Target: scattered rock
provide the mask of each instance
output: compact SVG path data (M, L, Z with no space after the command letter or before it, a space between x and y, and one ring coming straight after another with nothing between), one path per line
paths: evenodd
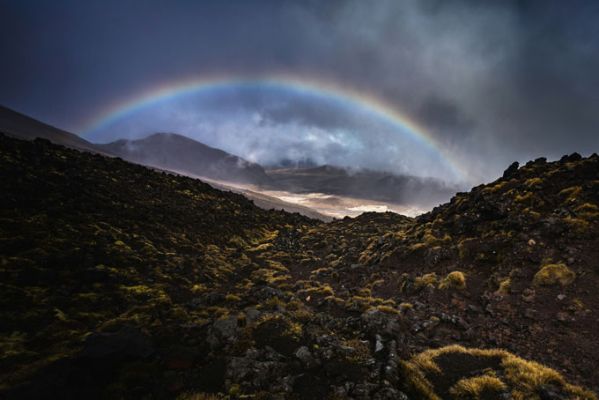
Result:
M295 352L295 356L299 359L306 368L310 369L316 366L317 362L310 351L307 346L302 346Z
M502 177L505 179L508 179L514 176L517 171L518 171L519 167L519 162L513 162L504 172Z
M384 348L384 347L381 336L377 334L375 337L375 353L377 353L383 350Z

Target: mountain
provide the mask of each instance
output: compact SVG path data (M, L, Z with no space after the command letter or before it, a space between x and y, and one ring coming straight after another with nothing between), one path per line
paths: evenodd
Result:
M451 201L415 219L391 213L370 213L325 223L287 212L262 210L239 194L220 191L196 179L156 171L118 159L71 150L43 140L26 141L0 136L0 398L76 398L233 399L237 398L324 399L595 399L599 386L598 320L599 156L570 155L555 163L539 159L522 167L513 164L499 180L453 197Z
M296 193L321 193L390 202L396 204L420 204L423 208L435 206L450 198L457 188L433 178L423 178L406 175L397 175L389 173L364 169L353 171L346 168L324 165L324 166L305 168L284 168L270 169L266 172L272 179L279 190L285 190Z
M0 133L27 140L32 140L36 138L44 138L49 140L53 143L80 150L107 155L118 155L133 162L143 163L146 158L153 162L151 152L142 154L130 154L118 144L114 146L115 152L107 145L102 145L91 143L72 133L56 128L7 108L0 106ZM206 170L210 173L214 170L223 167L221 172L213 175L219 176L224 173L230 181L235 176L240 176L254 183L263 182L269 182L258 165L245 162L239 158L193 141L191 148L201 150L196 156L191 156L192 162L188 164L178 162L177 154L170 151L181 149L176 146L164 150L165 165L181 166L181 170L175 172L196 176L200 175L205 178ZM221 182L211 181L211 184L225 190L235 191L244 195L260 207L266 209L284 209L290 212L299 212L310 217L327 221L331 218L307 207L286 202L274 197L246 189L241 189ZM206 161L208 168L196 170L199 174L187 171L188 166L198 168L198 158L204 155L211 157ZM186 138L178 137L178 141L184 143ZM159 168L170 170L170 168L154 165ZM117 143L126 144L125 140ZM155 153L155 148L150 146Z
M86 151L97 152L102 151L93 144L83 139L76 135L54 127L22 114L2 106L0 106L0 132L16 137L28 140L32 140L38 137L48 139L54 143L73 148Z
M181 135L169 133L156 133L145 138L136 140L120 140L107 144L98 146L111 154L115 154L129 161L182 173L186 173L219 180L257 184L265 184L271 181L261 166L221 150L206 145Z
M325 165L317 167L272 168L265 170L258 164L252 163L218 149L213 148L182 135L159 133L137 140L120 140L104 145L96 145L101 149L108 153L117 155L128 161L181 173L218 182L224 188L229 183L245 183L253 186L252 188L236 189L229 185L229 189L237 191L246 195L262 207L268 208L279 207L277 203L282 204L284 209L292 212L299 211L307 216L306 207L296 206L260 191L288 192L296 194L320 193L351 198L392 203L398 205L417 205L421 208L429 208L449 199L457 189L439 180L367 170L352 171L346 168ZM328 219L321 214L319 218Z

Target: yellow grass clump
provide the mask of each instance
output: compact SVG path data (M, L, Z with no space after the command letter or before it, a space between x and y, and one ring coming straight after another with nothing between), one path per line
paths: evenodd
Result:
M582 205L578 206L575 210L578 216L586 220L593 220L599 218L599 208L596 204L592 203L583 203Z
M504 295L508 295L510 292L511 283L511 279L510 278L506 278L499 283L499 287L496 292L497 294Z
M417 288L421 288L430 285L435 285L437 282L437 277L436 273L429 273L423 275L419 277L416 277L414 281L414 286Z
M460 271L452 271L440 282L438 288L441 289L446 289L453 288L457 289L462 290L466 288L466 278L464 273Z
M558 284L562 286L566 286L572 283L576 277L576 273L570 269L563 263L557 264L549 264L544 266L534 275L533 282L534 286L550 286Z
M525 185L529 187L532 187L540 185L542 182L543 181L542 178L536 177L535 178L531 178L525 181Z
M502 181L504 182L500 182L492 186L488 186L483 189L483 192L488 193L495 193L501 190L505 187L508 182L506 181Z
M563 219L563 220L570 228L573 231L580 234L583 234L587 232L590 225L589 221L585 219L576 217L568 216L564 218Z
M515 197L515 201L521 203L531 199L533 196L532 192L526 192L523 194L517 194Z
M578 186L573 186L568 188L564 189L559 192L559 195L565 197L565 202L570 203L575 202L578 198L579 196L582 192L582 187Z
M402 372L410 391L418 398L426 400L443 400L435 390L435 380L445 373L436 361L439 356L465 355L489 361L489 367L479 376L465 376L458 380L450 389L451 399L473 398L478 399L480 394L486 390L504 391L509 393L514 400L540 400L539 391L542 386L549 385L558 388L566 398L582 400L597 400L596 395L591 392L580 387L568 383L560 373L538 363L522 359L504 350L498 349L487 349L467 348L457 345L453 345L425 351L415 356L410 360L401 362ZM499 358L499 366L496 365Z
M502 392L507 389L507 385L497 377L490 375L484 375L475 377L462 379L460 381L450 388L450 393L454 398L463 399L478 399L485 391Z
M400 312L395 308L391 306L387 305L378 305L376 308L377 310L387 314L399 314Z

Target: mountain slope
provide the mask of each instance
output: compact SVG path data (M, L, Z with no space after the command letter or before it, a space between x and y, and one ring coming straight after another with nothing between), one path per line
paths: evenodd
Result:
M260 165L250 162L221 150L206 145L178 134L162 133L156 133L145 138L136 140L120 140L107 144L98 146L106 151L119 156L128 161L184 173L220 180L257 184L264 184L271 181Z
M583 159L574 155L557 163L536 162L519 170L512 167L501 181L482 186L415 220L392 213L368 214L324 224L295 214L261 210L240 195L222 192L191 178L158 172L120 160L66 149L43 140L28 142L0 136L0 349L0 396L10 398L207 398L211 398L352 399L597 399L573 382L597 390L597 294L597 260L599 156ZM521 358L542 362L548 367Z
M426 333L437 340L453 334L463 343L481 346L496 345L562 368L570 374L578 375L597 389L599 385L599 373L593 366L599 364L598 343L594 332L599 331L599 298L596 291L599 284L599 157L595 154L587 159L573 153L552 164L543 159L532 161L519 169L516 162L495 182L477 187L468 193L459 193L449 202L418 218L417 223L404 232L395 232L370 245L361 258L363 263L402 272L397 277L386 280L382 293L399 286L406 301L420 301L426 297L426 304L413 315L417 319L429 313L455 314L463 327L447 325L436 329L446 330L443 334L434 331ZM441 285L459 281L463 273L467 288L453 293L436 289Z
M317 167L301 168L280 168L264 170L259 164L251 163L239 157L211 147L182 135L159 133L137 140L120 140L98 147L129 161L191 175L217 180L251 184L257 186L255 190L263 189L296 193L320 193L389 202L400 205L417 204L423 208L432 207L450 198L456 189L436 179L394 174L369 170L351 171L345 168L325 165Z
M56 128L7 108L0 106L0 133L27 140L32 140L39 137L47 139L54 143L75 149L108 155L116 154L126 158L131 157L131 161L136 162L135 157L123 149L114 154L109 146L90 143L76 135ZM231 190L239 192L254 202L260 207L266 209L284 209L290 212L299 212L310 217L325 220L332 219L309 208L285 202L273 197L248 190L239 190L233 187L225 185L221 182L210 182L214 186L218 186L223 190ZM222 159L226 159L222 173L229 177L230 165L236 160L234 156L229 156L214 149L206 150L206 146L199 144L200 152L192 157L192 163L188 165L193 169L203 173L217 169L223 166ZM232 167L232 171L237 177L241 171L241 176L254 183L268 181L268 177L263 174L259 167L253 167L248 163L245 168ZM189 175L196 175L188 171L184 172L188 166L174 154L170 152L179 149L169 148L163 158L168 160L164 165L175 165L181 167L180 171ZM217 162L203 169L197 169L198 159L207 154L215 158ZM143 163L145 157L137 153L138 162ZM171 162L172 159L178 160L179 164ZM245 163L239 160L238 165L242 165ZM214 161L207 161L208 165ZM164 169L170 168L160 167Z
M2 106L0 106L0 132L16 137L28 140L32 140L36 138L44 138L58 144L73 148L94 152L102 152L95 145L85 140L74 134L62 130L46 124L22 114Z
M1 313L2 323L0 343L2 347L0 395L12 398L74 398L84 393L87 398L114 397L124 390L134 397L136 388L108 388L108 383L115 380L122 369L144 359L151 370L156 362L147 359L148 355L161 357L152 340L166 346L181 345L202 329L207 317L221 315L217 307L206 307L192 301L214 287L226 288L263 262L238 251L240 244L258 245L280 230L315 225L315 221L298 215L259 209L241 195L219 191L197 180L158 172L117 159L73 151L39 139L33 142L18 141L0 135L0 217ZM146 379L159 379L160 384L144 389L158 393L169 393L162 380L148 369ZM146 330L157 317L162 323L161 334L148 339ZM110 334L119 331L113 344ZM32 378L33 384L17 385Z

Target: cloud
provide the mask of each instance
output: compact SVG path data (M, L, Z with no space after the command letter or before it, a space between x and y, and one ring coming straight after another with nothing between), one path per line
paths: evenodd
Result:
M277 88L266 89L258 86L252 89L242 88L208 92L203 91L157 103L136 111L93 132L87 139L98 142L106 142L122 138L138 138L156 132L174 132L186 135L209 145L223 149L252 161L266 165L291 164L299 162L345 166L355 169L374 169L420 176L434 176L455 180L455 176L439 153L408 132L355 105L335 102L326 97L303 95L291 89ZM248 98L261 100L249 103Z
M2 66L0 102L68 129L78 130L82 122L108 105L154 87L185 78L223 73L235 76L266 76L283 74L329 82L371 95L419 122L453 158L463 165L473 183L493 179L512 161L547 156L553 158L575 150L586 154L599 150L599 25L599 3L591 1L517 1L485 2L465 0L379 0L375 4L359 0L335 1L177 2L132 0L127 2L103 2L102 7L91 2L64 1L59 4L31 6L21 2L8 5L0 18L0 48L12 58ZM421 148L413 154L407 146L419 146L390 132L379 122L359 113L305 97L286 98L256 91L231 98L217 96L200 104L180 104L181 110L153 108L156 115L118 123L114 136L170 129L192 134L229 149L243 149L247 156L268 160L281 156L314 157L323 162L340 162L375 168L395 168L417 173L438 173L442 162ZM311 141L309 132L320 139Z

